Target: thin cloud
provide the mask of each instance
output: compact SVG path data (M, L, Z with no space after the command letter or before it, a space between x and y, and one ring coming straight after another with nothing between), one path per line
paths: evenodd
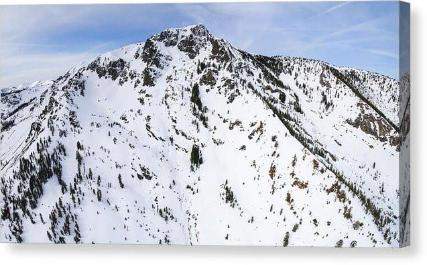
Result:
M369 52L375 55L383 56L388 57L395 60L399 59L399 57L397 53L390 52L385 50L369 49L365 49L365 51Z
M328 14L341 8L347 5L351 4L351 2L344 2L339 4L338 4L318 14L320 15L317 16L322 16Z
M307 50L320 47L321 46L325 46L333 43L349 41L355 39L354 37L348 38L350 37L344 37L338 40L334 38L341 37L349 33L361 32L366 34L368 32L374 32L379 31L375 25L379 21L383 20L387 17L378 17L373 19L366 21L350 26L346 26L342 28L325 34L319 37L314 39L309 43L304 46L300 47L293 47L302 50ZM380 38L384 38L384 35L377 35L374 37ZM361 38L356 38L356 42L359 39Z

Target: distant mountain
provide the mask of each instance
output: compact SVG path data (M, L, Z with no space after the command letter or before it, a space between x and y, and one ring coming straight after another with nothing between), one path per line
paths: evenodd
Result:
M127 243L213 245L347 246L399 246L403 232L399 230L399 200L409 198L409 193L399 193L399 83L389 77L355 69L337 67L321 61L280 56L272 57L256 55L237 49L224 40L216 38L201 24L177 29L168 29L146 40L99 56L86 66L74 68L55 80L1 89L0 207L1 211L0 236L1 241L73 243Z

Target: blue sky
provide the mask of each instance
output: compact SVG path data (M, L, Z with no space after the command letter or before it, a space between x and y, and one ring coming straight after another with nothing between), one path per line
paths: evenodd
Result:
M0 6L0 86L16 85L21 83L55 78L72 66L80 62L89 60L100 53L132 43L145 41L150 36L166 28L202 23L216 36L228 40L236 47L255 53L267 55L286 55L320 59L338 65L370 70L394 77L398 77L399 47L398 1L379 1L377 2L308 2L258 3L175 4L101 5L50 5L28 6Z

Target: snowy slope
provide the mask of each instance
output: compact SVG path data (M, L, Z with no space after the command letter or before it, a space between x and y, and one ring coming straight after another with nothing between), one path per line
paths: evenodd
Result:
M398 114L399 108L399 91L397 88L399 82L386 76L366 71L348 68L340 68L339 70L346 76L347 76L351 83L353 85L359 90L361 94L376 106L380 111L384 113L386 117L390 119L395 125L399 124Z
M121 243L313 246L399 246L399 135L396 129L398 84L393 79L362 71L335 67L324 62L298 58L253 55L235 48L226 41L213 37L202 24L178 29L168 29L142 42L101 55L87 66L74 68L54 81L39 82L27 87L7 88L1 91L1 204L1 241L73 243ZM384 102L394 102L386 108Z

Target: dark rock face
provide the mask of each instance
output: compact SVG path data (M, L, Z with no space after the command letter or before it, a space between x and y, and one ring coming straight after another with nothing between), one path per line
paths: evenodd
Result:
M215 39L211 39L210 42L212 46L211 57L212 59L217 61L221 64L223 65L227 62L230 61L232 55L231 54L229 50L227 49L226 44L224 41Z
M155 81L159 74L160 70L164 68L168 63L171 59L170 57L163 54L159 48L157 42L152 40L153 39L148 39L145 43L142 53L141 58L145 62L147 66L143 71L143 79L144 81L142 85L153 86Z
M200 49L205 48L208 41L212 39L213 38L205 27L201 25L197 25L197 26L190 28L190 34L184 36L178 44L178 49L186 53L190 58L190 59L194 59L199 53Z
M100 58L97 58L97 59L90 63L87 68L92 71L96 72L99 77L111 78L112 80L116 80L123 72L126 67L126 62L122 59L121 58L117 60L113 61L109 61L106 65L105 64L100 62Z
M155 39L156 40L164 43L166 47L175 46L177 45L178 41L178 34L172 30L166 30L162 32L156 37L154 37Z
M147 66L152 67L154 66L158 68L162 68L162 62L163 56L157 46L156 42L150 39L149 39L145 42L144 46L141 58L142 58L143 61L147 63Z
M176 29L169 29L162 32L154 36L148 41L150 46L152 41L158 41L162 43L167 47L173 46L177 46L179 50L187 54L190 59L194 59L199 53L200 49L205 48L208 41L212 40L213 36L209 32L203 25L198 25L180 30ZM151 51L149 51L150 55L153 55Z
M348 123L355 127L360 129L367 134L371 135L377 139L382 142L388 141L390 145L398 147L400 143L398 134L390 124L384 119L381 116L370 113L366 113L368 106L367 104L361 101L358 105L361 111L358 117L354 121L348 120Z

